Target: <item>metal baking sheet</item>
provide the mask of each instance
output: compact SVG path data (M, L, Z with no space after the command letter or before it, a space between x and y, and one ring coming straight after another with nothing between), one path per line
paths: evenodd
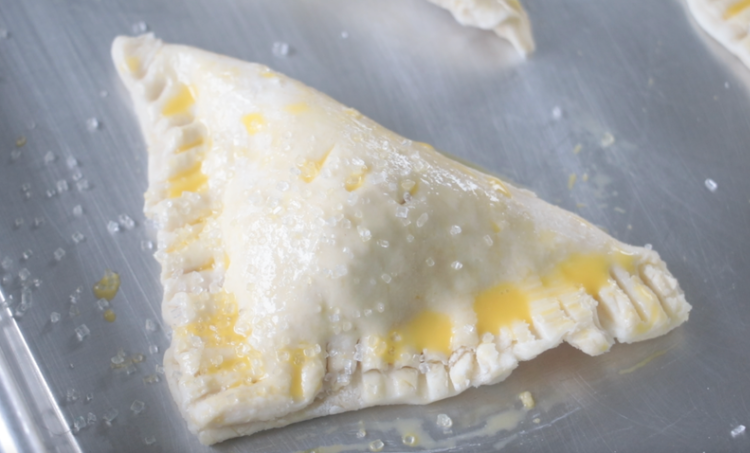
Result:
M730 434L739 425L750 425L749 269L750 227L750 72L697 28L680 0L524 1L533 22L538 51L525 62L491 33L459 27L447 13L421 0L182 0L0 0L0 257L12 260L0 276L6 306L0 318L1 450L46 451L288 452L383 439L385 451L419 451L403 445L397 433L379 430L398 418L423 420L428 431L440 412L455 418L452 437L457 445L447 451L478 452L504 447L508 451L547 452L654 451L750 451L750 434ZM609 354L593 359L565 345L519 367L504 383L424 407L387 407L323 418L204 448L187 430L163 382L146 384L144 378L154 373L169 340L161 324L159 270L148 249L149 232L141 210L146 181L146 152L131 106L110 62L109 46L116 34L130 34L147 28L168 42L188 44L247 60L265 63L326 93L405 136L430 143L533 190L543 198L583 216L625 242L654 245L681 282L693 307L690 322L663 338L632 345L617 345ZM529 389L540 404L514 428L475 438L459 437L487 415L518 406L517 393ZM105 323L90 290L107 268L119 272L123 284L112 304L117 321ZM118 349L145 356L131 373L110 369ZM135 228L108 233L107 224L124 214L135 220ZM98 421L74 434L70 429L77 416L95 415ZM22 277L41 285L25 295L28 308L21 316ZM288 42L292 51L285 57L275 57L273 42ZM77 315L71 317L69 296L82 286ZM120 412L110 428L102 420L111 408ZM79 342L74 330L85 323L91 333ZM355 437L361 420L367 428L365 440ZM130 409L135 400L146 403L139 415ZM145 328L147 318L158 323L155 332ZM50 323L51 312L61 313L60 322Z

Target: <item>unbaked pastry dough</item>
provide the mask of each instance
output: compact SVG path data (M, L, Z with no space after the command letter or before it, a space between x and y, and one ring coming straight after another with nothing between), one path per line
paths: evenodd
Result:
M162 267L164 321L173 329L172 343L163 360L170 389L190 428L205 445L318 416L386 404L422 404L455 395L470 387L500 382L519 364L565 341L593 356L607 351L615 341L632 342L663 335L686 320L690 309L679 286L655 251L623 244L577 216L541 201L533 194L451 160L425 144L407 140L311 88L265 67L188 47L164 44L150 35L116 38L112 51L117 70L131 94L148 147L149 170L144 212L158 224L158 259Z
M687 0L689 8L695 19L702 28L741 60L746 66L750 67L750 0Z
M461 25L470 26L493 31L499 36L508 40L521 55L526 56L534 51L534 42L530 23L527 13L522 7L518 0L427 0L450 11L454 17Z

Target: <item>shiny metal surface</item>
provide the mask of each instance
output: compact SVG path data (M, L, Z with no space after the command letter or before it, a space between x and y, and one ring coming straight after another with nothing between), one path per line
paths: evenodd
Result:
M31 452L38 451L61 452L80 452L76 442L72 437L65 420L36 362L35 358L29 350L10 309L5 305L0 312L0 343L3 347L0 351L0 406L2 413L0 420L0 452ZM0 293L0 304L6 302Z
M395 418L419 418L435 437L454 439L452 451L482 452L505 443L506 451L553 452L652 451L749 451L750 434L730 435L737 425L750 425L750 304L746 303L750 289L750 177L750 72L698 29L678 0L526 2L539 50L525 63L492 34L459 27L446 12L418 0L307 0L276 2L256 0L45 0L0 0L0 64L0 257L13 259L1 290L16 313L22 298L20 270L42 280L23 316L14 319L21 335L2 338L2 448L49 449L51 437L57 451L206 451L186 429L163 382L146 384L169 341L164 329L146 330L145 319L161 320L158 266L141 244L149 237L140 206L146 185L146 153L135 118L108 56L111 40L141 21L166 40L265 63L326 93L409 138L428 142L536 191L541 197L574 211L628 243L654 244L681 283L694 308L688 323L664 338L633 345L618 345L607 355L592 359L565 345L519 367L506 382L425 407L389 407L323 418L218 445L212 450L282 452L361 443L355 435L362 420L368 432L365 442L383 439L386 451L411 451L395 432L378 432ZM460 437L487 414L518 406L517 393L529 389L540 403L515 429L484 437ZM122 288L112 304L118 320L105 323L90 290L106 269L116 270L122 277ZM72 435L54 431L58 411L69 427L77 416L97 415L97 423ZM109 367L119 348L146 356L130 374ZM137 227L109 234L106 223L124 213L134 218ZM448 413L456 422L451 436L437 431L433 423L438 413ZM289 42L293 52L285 58L273 57L273 42ZM69 295L82 286L77 316L70 317ZM111 407L120 412L110 428L101 419ZM46 389L50 391L45 424L38 423ZM79 343L73 330L84 323L91 334ZM139 415L129 409L135 399L147 404ZM46 194L64 179L68 191ZM719 185L712 193L703 182L709 177ZM97 130L86 129L90 117L99 121ZM17 328L3 311L1 324ZM60 322L50 323L51 312L62 313ZM66 398L69 388L78 393L76 402ZM53 256L59 247L66 252L59 262ZM569 190L569 175L577 174L577 183ZM23 403L26 412L16 416L15 405ZM81 179L89 182L88 190L77 190ZM86 237L78 244L72 238L77 231ZM37 365L43 379L33 379ZM22 135L27 144L14 146Z

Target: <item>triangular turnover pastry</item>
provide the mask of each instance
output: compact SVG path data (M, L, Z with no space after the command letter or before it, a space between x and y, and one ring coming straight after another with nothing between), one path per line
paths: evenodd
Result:
M190 428L205 445L314 417L382 404L422 404L456 395L469 387L501 382L517 365L565 341L593 356L607 351L615 341L630 342L661 336L686 320L690 309L677 283L655 251L623 244L579 217L544 202L531 193L449 159L425 144L409 141L326 96L267 67L184 46L166 45L149 34L134 38L118 37L113 44L113 60L131 96L149 149L149 187L145 197L145 213L158 224L158 261L162 264L163 317L174 333L164 359L169 387Z
M746 66L750 67L750 0L686 0L693 16L700 26L710 35L740 59Z

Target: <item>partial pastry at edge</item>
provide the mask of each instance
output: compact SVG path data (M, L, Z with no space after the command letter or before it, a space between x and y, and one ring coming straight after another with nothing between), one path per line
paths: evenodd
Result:
M750 68L750 22L750 1L744 0L686 0L690 11L697 22L704 30L743 62L746 66Z
M313 89L268 68L189 47L164 44L150 33L136 38L117 37L111 50L118 72L130 92L149 151L149 187L145 197L145 213L158 224L158 253L164 290L163 317L173 331L172 343L164 357L169 388L191 429L205 445L314 417L383 404L422 404L456 395L470 387L502 381L518 364L566 341L591 356L606 352L615 341L630 342L661 336L687 320L690 307L677 283L655 251L621 243L579 217L540 200L535 195L453 161L425 144L409 141Z
M432 3L448 10L461 25L475 27L486 30L492 30L500 37L508 40L521 55L525 57L534 51L535 47L530 21L526 12L518 0L427 0Z

